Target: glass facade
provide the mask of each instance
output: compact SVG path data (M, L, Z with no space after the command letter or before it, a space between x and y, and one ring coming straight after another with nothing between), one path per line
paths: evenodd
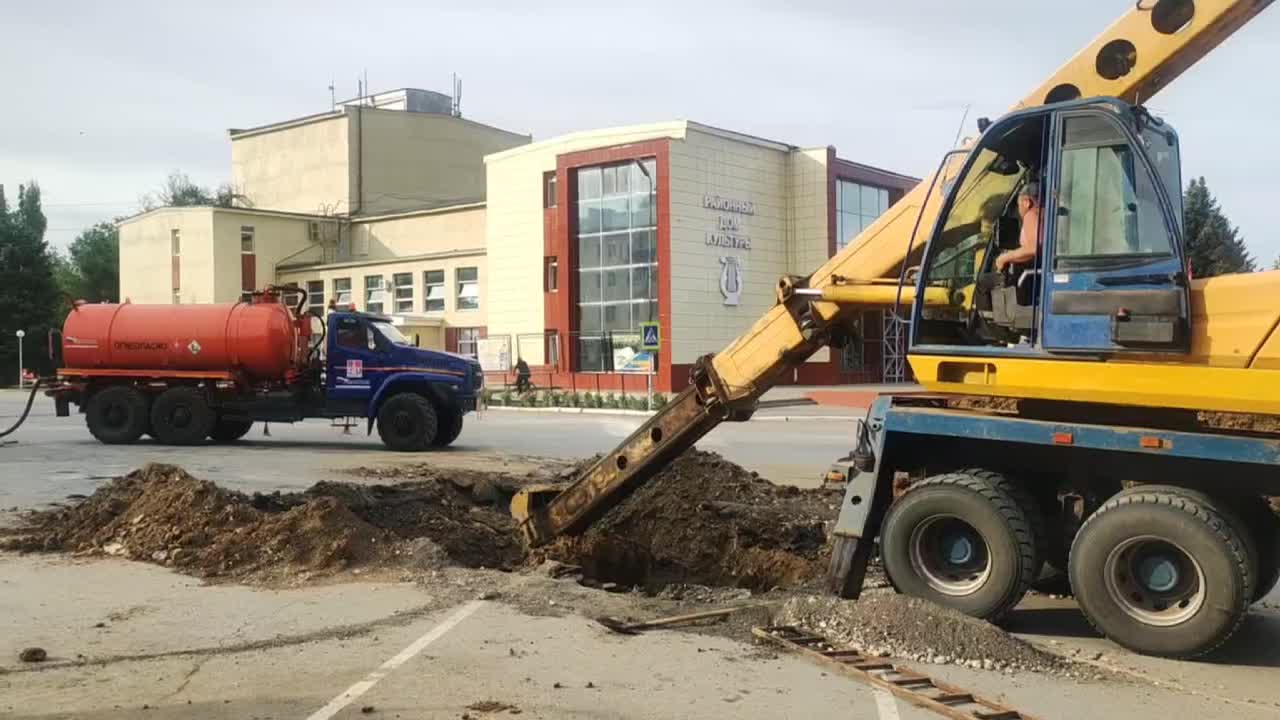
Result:
M651 159L577 169L577 232L576 236L577 268L578 369L584 371L621 371L640 351L640 323L656 320L658 315L656 212L656 161Z
M871 225L889 206L889 195L888 190L841 179L837 179L836 195L837 211L837 252L845 247L863 230Z

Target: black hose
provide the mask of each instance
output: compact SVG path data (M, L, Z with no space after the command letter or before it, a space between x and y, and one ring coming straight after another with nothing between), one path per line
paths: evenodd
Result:
M36 393L43 382L43 379L37 379L31 390L25 407L21 415L15 424L0 433L0 439L14 432L21 426L28 416L33 404Z

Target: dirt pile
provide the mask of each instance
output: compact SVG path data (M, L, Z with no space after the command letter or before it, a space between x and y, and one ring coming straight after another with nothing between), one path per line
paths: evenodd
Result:
M822 574L827 552L829 526L834 523L839 494L829 491L777 486L714 453L692 450L682 456L597 521L581 536L562 539L544 551L547 557L582 566L584 573L593 579L656 590L670 583L725 585L764 590L780 586L798 586Z
M264 581L330 574L357 567L452 563L468 566L508 567L520 563L524 554L509 515L476 501L467 490L439 477L399 486L363 486L322 482L302 493L249 496L194 478L176 466L151 464L108 483L78 505L31 513L25 525L0 545L15 550L95 552L160 563L198 577Z
M916 598L886 593L866 594L858 601L845 601L829 597L794 598L785 603L773 619L776 624L801 626L816 632L836 643L847 644L865 654L940 664L957 664L980 670L1059 672L1075 667L1066 660L1042 651L990 624Z

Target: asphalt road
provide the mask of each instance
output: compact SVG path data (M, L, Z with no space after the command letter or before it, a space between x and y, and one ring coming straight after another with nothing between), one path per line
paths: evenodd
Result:
M344 431L320 420L289 425L272 424L267 438L260 424L237 444L177 448L160 445L146 439L130 446L101 445L89 434L81 415L55 418L50 400L39 396L29 418L16 432L0 441L0 510L59 501L73 494L90 494L99 483L149 462L177 463L198 477L244 491L298 490L348 467L430 461L433 453L407 455L384 450L375 433L367 436L363 425ZM808 408L763 410L752 422L721 425L697 445L702 449L713 450L777 483L816 485L831 462L851 449L856 412ZM461 436L447 452L449 464L457 464L460 456L492 457L496 454L575 459L610 450L643 422L644 417L627 415L532 413L491 409L479 415L468 415ZM15 391L0 391L0 426L6 427L16 420L26 396Z

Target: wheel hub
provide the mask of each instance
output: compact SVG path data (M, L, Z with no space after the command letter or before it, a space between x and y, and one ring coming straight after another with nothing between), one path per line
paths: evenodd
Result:
M192 414L190 409L184 406L180 406L175 408L171 414L171 422L175 427L184 428L190 425L192 421Z
M1151 536L1138 536L1118 544L1107 557L1103 570L1107 591L1119 608L1132 618L1145 624L1162 627L1177 625L1194 616L1204 605L1206 593L1203 572L1194 557L1180 546L1162 538Z
M106 407L104 414L104 418L108 425L115 427L123 426L126 422L128 417L128 411L121 405L116 403L112 403Z
M914 529L909 542L911 563L916 573L935 591L949 596L965 596L974 593L985 584L991 573L990 553L986 542L975 528L959 518L952 516L935 516L925 520Z

